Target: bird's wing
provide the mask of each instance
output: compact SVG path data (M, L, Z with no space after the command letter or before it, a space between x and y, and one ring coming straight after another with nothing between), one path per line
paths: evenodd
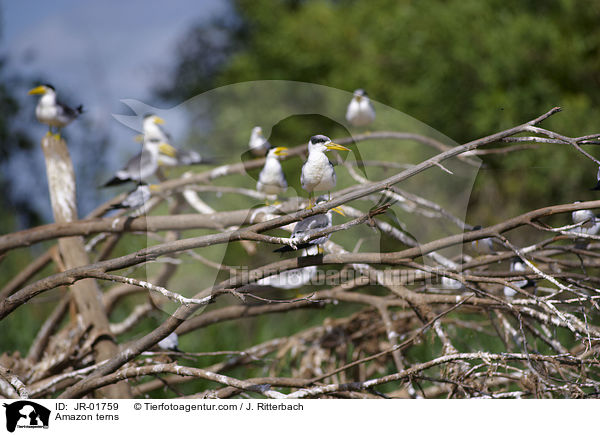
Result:
M319 214L307 218L302 220L297 223L292 234L292 237L301 237L321 230L328 227L328 217L324 214Z
M159 129L166 139L165 141L169 143L172 143L172 137L170 133L169 133L159 125L157 125L158 129Z
M304 177L305 179L304 170L304 166L306 163L302 166L301 171L301 186L304 187L305 183Z
M140 169L143 165L143 160L148 157L146 152L142 151L129 159L121 170L129 173L133 175L140 173Z
M59 116L62 115L72 118L76 117L79 115L81 106L77 110L72 108L66 104L58 100L56 102L57 107L59 111Z
M326 214L318 214L311 217L313 218L309 224L308 228L314 232L322 230L328 227L329 225L329 221Z

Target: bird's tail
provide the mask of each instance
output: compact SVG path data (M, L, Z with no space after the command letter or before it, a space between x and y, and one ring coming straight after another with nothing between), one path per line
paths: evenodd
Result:
M80 114L84 113L83 106L84 105L80 105L75 109L78 114Z

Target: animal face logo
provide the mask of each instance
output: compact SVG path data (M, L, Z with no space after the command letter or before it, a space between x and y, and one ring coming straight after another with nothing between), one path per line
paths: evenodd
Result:
M39 427L48 428L50 415L50 410L34 402L22 400L8 404L4 404L6 416L6 427L9 432L14 432L17 427L22 428L35 428Z

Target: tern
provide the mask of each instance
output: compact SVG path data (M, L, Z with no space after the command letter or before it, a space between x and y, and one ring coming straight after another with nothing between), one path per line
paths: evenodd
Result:
M81 105L74 109L59 101L54 87L49 84L44 84L29 90L28 95L41 95L37 104L35 113L38 121L49 126L48 136L52 134L52 127L56 127L58 136L60 137L60 129L66 126L78 117L83 111L83 106Z
M492 238L488 237L481 239L472 241L471 244L474 250L478 253L483 255L488 254L493 254L496 252L494 248ZM472 228L473 232L474 231L482 229L482 225L478 225Z
M582 226L583 228L587 228L591 227L594 223L595 217L594 213L588 209L578 210L572 212L572 220L574 224L577 224L585 222ZM582 201L576 201L572 204L580 203Z
M510 265L510 272L526 272L527 268L524 262L519 258L514 258ZM522 279L524 280L515 281L514 284L517 287L521 289L528 287L535 286L535 282L531 280L527 279ZM510 298L514 297L517 293L512 287L504 286L503 292L506 297Z
M301 185L309 194L309 209L313 207L313 197L315 191L327 191L331 197L330 191L336 186L336 174L333 165L324 153L331 150L339 150L350 151L349 149L341 145L333 143L329 137L322 135L316 135L311 137L308 146L309 155L307 160L302 167L301 176Z
M280 157L287 155L288 148L284 147L276 147L270 149L265 160L265 164L259 175L256 187L259 192L269 195L277 195L283 192L287 189L288 185L280 163L279 161Z
M175 154L173 155L159 152L158 157L158 163L162 166L187 166L199 164L212 164L212 160L204 158L196 151L173 147ZM152 113L149 113L144 116L142 125L143 129L143 134L136 137L138 139L146 139L152 141L154 140L171 144L173 143L171 135L162 127L165 123L164 119Z
M262 127L256 126L252 129L249 144L249 148L252 153L257 156L265 156L271 147L271 145L263 135Z
M151 196L151 192L154 186L146 185L148 184L141 183L128 193L128 195L121 202L112 205L109 209L137 209L144 206L145 203L149 200Z
M158 156L159 152L169 155L174 156L176 153L175 149L167 143L154 140L150 141L145 139L142 147L142 151L130 159L122 169L116 172L113 178L102 186L105 187L116 185L131 181L137 182L141 182L152 176L158 168Z
M356 89L353 94L353 98L348 105L346 113L346 119L353 127L363 127L372 123L375 119L375 110L366 92L362 89Z
M265 277L258 280L255 284L262 286L269 286L282 289L297 289L307 284L313 279L317 272L317 266L313 265L295 269L283 271L278 274Z
M161 350L181 352L181 351L178 347L178 335L174 332L173 332L157 343L157 345Z
M569 232L577 233L585 235L597 235L600 231L600 220L589 208L584 210L577 210L572 213L572 220L574 224L581 224L579 227L571 229ZM575 247L579 249L586 249L590 239L580 238L576 240ZM576 204L581 201L577 201L573 203Z
M345 216L341 208L335 207L326 212L310 216L296 223L291 235L291 239L300 239L306 236L312 235L332 226L332 216L331 212L335 212ZM306 249L308 255L316 255L322 253L321 245L330 238L330 234L300 244L295 245L296 249ZM275 250L274 252L289 252L295 249L290 246L284 246ZM317 200L317 205L327 201L324 196L320 196Z

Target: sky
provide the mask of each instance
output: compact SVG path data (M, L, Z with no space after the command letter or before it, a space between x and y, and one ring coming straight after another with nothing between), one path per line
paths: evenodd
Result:
M84 105L86 122L110 134L111 142L105 156L106 164L115 170L138 149L132 139L134 132L119 124L111 115L132 113L119 100L134 99L152 104L152 88L167 78L177 44L191 25L230 13L228 3L220 0L177 0L168 2L152 0L110 0L99 2L84 2L77 0L31 1L0 1L2 16L2 33L0 43L0 55L7 56L9 72L38 78L42 81L53 84L64 101L71 106ZM16 172L29 171L43 172L43 157L39 148L31 153L19 156L11 164L11 170ZM109 198L116 193L93 192L91 184L81 186L78 196L80 215L87 213L103 198ZM24 193L31 192L47 196L47 186L40 182L24 183L19 187ZM82 121L69 126L70 142L85 142ZM75 166L89 156L70 143L69 146ZM30 121L33 135L41 137L47 128L36 123L32 112ZM44 216L51 216L49 201L40 203L39 210ZM19 91L29 100L25 89Z
M141 99L148 96L149 85L158 80L157 73L164 72L172 60L171 54L178 40L192 24L225 13L227 9L226 2L215 0L177 0L166 3L153 0L143 0L88 2L72 0L48 1L2 1L4 31L3 38L3 51L9 55L14 68L22 67L42 73L50 81L62 84L83 97L92 96L117 102L121 98L134 98Z

